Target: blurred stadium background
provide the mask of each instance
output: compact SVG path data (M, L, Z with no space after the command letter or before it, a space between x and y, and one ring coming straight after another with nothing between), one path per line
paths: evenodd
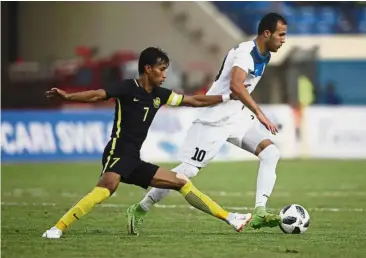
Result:
M258 21L266 13L272 11L283 14L289 22L289 33L287 43L278 53L274 54L269 67L254 94L255 99L273 114L284 132L277 138L285 159L299 156L340 158L347 157L366 158L366 123L365 111L366 99L366 5L362 2L220 2L95 2L91 3L73 2L23 2L2 4L2 108L3 112L2 131L2 150L3 162L29 160L98 159L109 134L110 111L113 101L96 105L61 103L50 102L44 98L45 90L55 86L68 91L76 91L101 88L103 84L128 78L134 78L137 74L137 60L139 52L147 46L159 46L168 52L172 60L168 78L164 86L186 94L204 94L209 87L227 51L238 42L255 38ZM174 161L177 147L196 111L192 109L171 110L165 109L159 113L142 154L152 161ZM227 145L218 160L241 160L249 156Z
M149 46L158 46L167 51L172 61L165 87L187 94L204 94L210 86L227 51L239 42L254 39L258 22L263 15L271 11L283 14L289 23L287 43L275 54L253 96L280 127L280 132L275 141L282 153L281 178L275 190L272 207L278 209L293 201L293 196L314 214L320 209L348 207L350 212L361 212L355 220L364 221L364 206L366 169L366 6L364 2L167 2L1 2L2 36L1 95L1 134L2 188L3 236L12 236L19 223L12 215L17 212L42 215L38 206L23 208L11 208L24 203L37 203L51 206L51 218L42 220L31 218L28 234L41 234L74 200L67 197L82 196L94 183L99 173L101 153L109 137L113 113L113 101L95 105L47 101L43 93L53 86L72 92L76 91L102 88L103 84L137 76L137 60L139 52ZM225 204L252 206L256 169L253 156L226 144L216 160L226 162L213 164L207 168L212 174L204 173L198 179L199 185ZM178 148L197 111L191 108L162 108L157 115L141 154L145 160L158 163L177 162L176 156ZM231 176L219 173L223 166L239 177L242 170L250 170L245 176L252 181L243 185L229 180ZM16 241L4 239L8 257L22 257L9 251L31 248L32 244L18 245ZM349 218L346 210L335 217L319 218L322 223L336 222L338 226ZM337 258L338 250L329 239L328 249L313 251L325 257L332 251ZM127 202L135 202L140 198L133 195L142 191L130 187ZM366 250L352 245L353 257L362 257ZM338 234L326 228L312 226L330 237ZM355 234L349 240L355 244L364 236ZM323 240L319 238L309 243L315 246ZM76 251L69 250L69 255L81 257ZM88 249L93 257L93 244L88 244ZM212 257L219 254L210 250L206 252ZM210 225L207 231L220 229ZM223 192L212 192L218 186ZM49 204L60 200L60 206ZM339 179L331 184L330 177ZM351 231L353 224L343 229ZM24 226L30 221L24 217Z

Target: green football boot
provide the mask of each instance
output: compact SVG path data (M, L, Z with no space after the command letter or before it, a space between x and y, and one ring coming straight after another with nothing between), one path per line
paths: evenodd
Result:
M126 213L127 221L127 228L128 234L132 235L136 235L138 236L140 232L140 227L143 222L143 219L147 212L141 208L140 204L134 204L128 208Z
M260 206L255 208L253 213L253 217L250 223L250 226L255 229L259 229L263 227L270 227L270 228L274 227L279 226L280 222L280 216L272 213L268 213L265 208L265 207Z

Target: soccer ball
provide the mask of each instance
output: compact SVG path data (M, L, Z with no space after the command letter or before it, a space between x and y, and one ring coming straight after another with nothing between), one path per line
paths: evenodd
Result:
M298 234L303 233L308 229L310 222L310 217L306 209L300 205L296 204L290 204L292 205L288 205L281 210L280 215L281 219L280 228L284 233L289 234Z

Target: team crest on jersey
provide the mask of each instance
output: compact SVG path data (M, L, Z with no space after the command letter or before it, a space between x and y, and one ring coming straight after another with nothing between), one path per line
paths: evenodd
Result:
M155 108L159 108L159 107L161 103L161 101L159 97L157 97L153 100L153 104Z

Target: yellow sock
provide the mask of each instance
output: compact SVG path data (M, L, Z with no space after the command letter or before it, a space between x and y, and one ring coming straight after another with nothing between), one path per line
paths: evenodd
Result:
M189 203L194 207L204 212L214 216L225 221L229 214L229 213L207 196L201 192L193 185L191 181L189 181L180 189L180 193L184 196L188 203Z
M84 197L75 205L56 223L56 227L62 231L63 231L68 227L74 222L79 219L83 216L90 212L95 205L100 203L106 199L110 196L110 192L107 188L99 187L95 187L91 192Z

